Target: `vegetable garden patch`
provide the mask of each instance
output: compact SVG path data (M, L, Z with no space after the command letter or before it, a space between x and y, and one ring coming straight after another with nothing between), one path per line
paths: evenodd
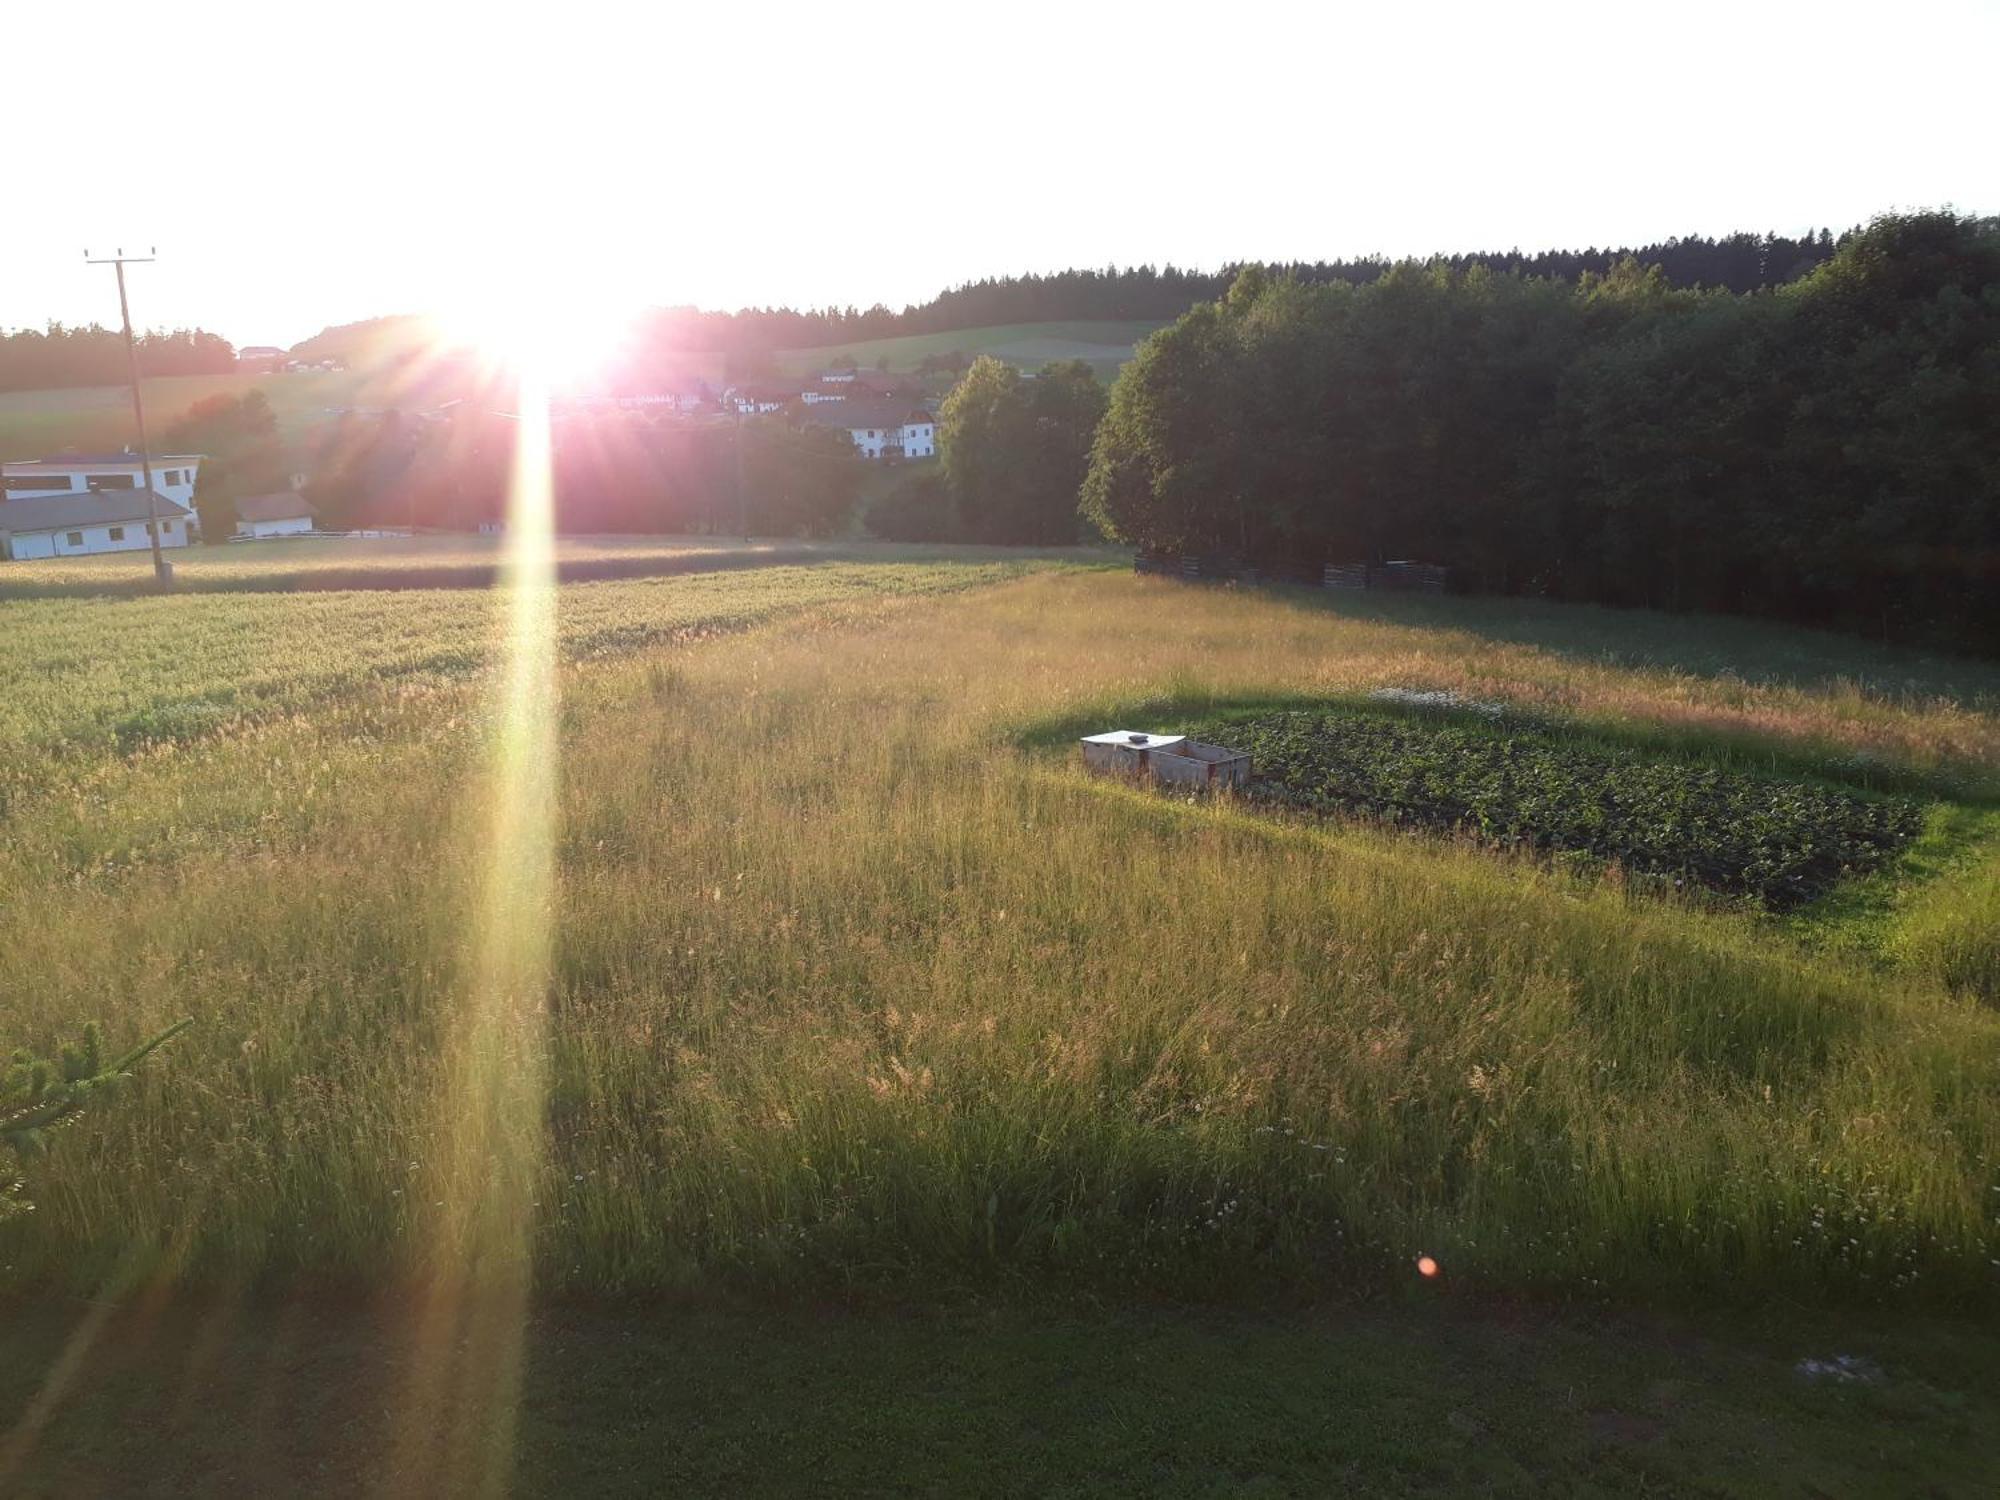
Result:
M1410 826L1469 831L1502 846L1576 852L1645 874L1757 900L1773 910L1809 902L1847 875L1880 867L1922 829L1922 808L1910 799L1866 796L1818 783L1747 774L1626 747L1577 739L1547 725L1486 724L1322 706L1208 723L1189 731L1250 752L1254 762L1253 793L1309 810L1372 815Z

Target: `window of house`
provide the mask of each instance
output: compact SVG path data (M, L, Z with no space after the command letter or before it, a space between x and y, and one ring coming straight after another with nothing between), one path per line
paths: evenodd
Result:
M80 546L84 543L81 531L71 531L65 534L65 544L72 546Z
M170 520L162 523L161 528L163 535L172 535L174 531L174 523Z
M114 526L109 529L109 539L114 542L122 541L125 537L125 528L121 526Z
M163 483L173 486L177 486L183 483L182 470L167 470L163 477Z
M130 474L92 474L86 476L87 487L94 492L123 489L135 489L139 487L138 476Z

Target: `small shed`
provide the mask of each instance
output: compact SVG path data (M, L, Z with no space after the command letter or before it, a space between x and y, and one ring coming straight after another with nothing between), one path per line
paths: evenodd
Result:
M1246 785L1250 778L1251 760L1249 754L1179 736L1122 730L1083 737L1080 742L1085 766L1094 771L1145 777L1167 784L1205 787Z
M238 537L260 538L311 533L316 527L316 509L294 490L244 498L236 503L237 518L235 532Z

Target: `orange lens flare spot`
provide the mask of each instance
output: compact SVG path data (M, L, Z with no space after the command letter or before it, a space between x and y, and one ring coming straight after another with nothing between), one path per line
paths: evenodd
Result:
M1417 1258L1416 1267L1420 1275L1426 1278L1433 1278L1437 1276L1439 1269L1438 1264L1434 1258L1428 1255L1422 1255Z

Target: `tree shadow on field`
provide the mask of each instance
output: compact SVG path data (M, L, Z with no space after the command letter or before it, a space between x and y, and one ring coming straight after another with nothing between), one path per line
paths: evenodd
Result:
M1522 646L1567 658L1629 670L1670 672L1711 679L1735 679L1747 684L1819 689L1842 681L1875 695L1944 699L1970 711L2000 711L2000 663L1926 649L1889 645L1842 633L1745 618L1711 615L1675 615L1648 609L1623 609L1532 600L1282 588L1272 591L1297 605L1359 621L1419 629L1461 631L1497 643Z
M460 1467L446 1429L413 1422L406 1398L420 1362L415 1305L391 1295L157 1294L101 1314L56 1297L6 1309L10 1357L0 1368L0 1488L12 1495L688 1494L1542 1494L1554 1483L1597 1493L1738 1491L1783 1476L1809 1491L1975 1495L2000 1419L2000 1399L1983 1379L1993 1335L1933 1318L1789 1312L1735 1319L1589 1315L1478 1302L1427 1287L1397 1302L1286 1308L1123 1308L968 1302L942 1308L833 1308L796 1297L746 1302L540 1302L523 1320L524 1376L517 1405L483 1415L485 1448ZM1892 1373L1881 1385L1808 1384L1793 1366L1838 1349Z

